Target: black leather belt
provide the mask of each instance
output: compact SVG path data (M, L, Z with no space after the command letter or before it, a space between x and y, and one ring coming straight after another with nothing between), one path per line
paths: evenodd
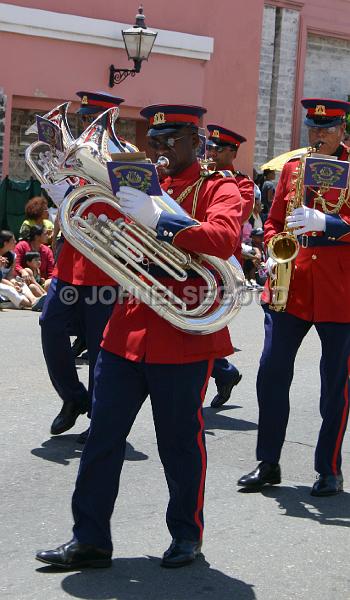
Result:
M328 237L322 236L312 236L302 235L298 236L298 240L302 248L327 246L331 247L340 246L348 246L350 247L348 243L344 242L340 242L328 239Z

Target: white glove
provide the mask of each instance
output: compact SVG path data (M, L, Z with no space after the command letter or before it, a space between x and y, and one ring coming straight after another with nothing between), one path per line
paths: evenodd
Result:
M241 246L241 250L243 254L249 257L255 257L256 255L255 249L251 246L243 242L242 242Z
M304 234L311 231L325 231L326 227L326 215L320 211L316 209L309 208L305 206L301 206L303 207L296 208L290 216L286 218L288 228L296 228L296 234L299 235Z
M153 200L150 196L143 192L134 188L127 186L121 186L117 194L121 211L137 222L147 227L155 229L161 214L163 211Z
M269 276L273 275L274 269L274 268L277 263L272 257L269 257L265 263L265 266Z
M61 204L66 194L66 193L70 186L66 181L54 184L45 184L41 186L48 194L56 206L60 207Z

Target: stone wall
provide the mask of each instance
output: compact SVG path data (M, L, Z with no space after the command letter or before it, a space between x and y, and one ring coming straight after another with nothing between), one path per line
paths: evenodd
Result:
M4 142L4 131L5 115L6 101L6 97L3 91L0 87L0 181L2 177L3 152Z
M12 113L10 145L10 154L9 175L11 179L20 180L27 180L32 174L24 159L25 151L28 145L37 139L35 135L25 136L26 129L35 121L35 114L44 114L38 111L22 109L13 109ZM118 131L122 137L134 143L136 140L136 122L131 120L121 120L118 123ZM82 131L80 121L78 115L69 114L69 123L73 134L76 138ZM0 94L0 162L1 160L1 98Z
M305 68L305 76L303 93L304 97L321 97L348 100L348 95L350 95L350 79L349 75L350 53L350 40L346 40L330 37L323 37L312 34L308 34L307 53ZM302 122L301 129L301 146L307 145L307 135L306 128Z
M265 6L264 12L261 51L256 140L255 157L254 163L256 167L277 155L290 149L291 139L297 54L299 26L299 12L294 10Z

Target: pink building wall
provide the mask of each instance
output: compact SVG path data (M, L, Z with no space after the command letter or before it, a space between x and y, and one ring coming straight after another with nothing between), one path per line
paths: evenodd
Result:
M214 51L209 61L152 53L148 63L143 64L141 73L112 88L114 93L126 99L122 113L123 117L138 118L140 109L147 104L166 102L204 105L208 110L204 123L217 122L246 136L249 141L240 148L237 166L251 173L253 157L259 70L261 26L264 0L254 0L254 12L250 2L223 0L215 4L206 0L181 0L166 4L161 0L145 0L143 4L148 27L206 36L214 38ZM11 106L21 108L48 109L66 99L75 100L75 91L83 89L112 91L108 87L109 65L132 68L124 50L101 46L19 34L2 32L0 38L0 84L8 98L5 127L4 176L8 167L11 118ZM59 0L14 0L8 4L133 24L139 3L113 2L106 0Z

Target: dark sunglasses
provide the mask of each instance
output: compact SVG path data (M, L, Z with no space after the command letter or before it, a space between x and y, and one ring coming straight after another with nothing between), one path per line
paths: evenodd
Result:
M209 146L208 148L207 146L206 152L211 152L220 153L224 151L224 150L228 148L232 150L233 148L229 146L220 146L212 147L214 146Z
M184 136L174 137L168 137L164 139L160 140L153 138L149 138L148 141L148 145L153 149L158 150L162 148L174 149L172 148L174 148L177 141L190 136L186 135L182 135Z

